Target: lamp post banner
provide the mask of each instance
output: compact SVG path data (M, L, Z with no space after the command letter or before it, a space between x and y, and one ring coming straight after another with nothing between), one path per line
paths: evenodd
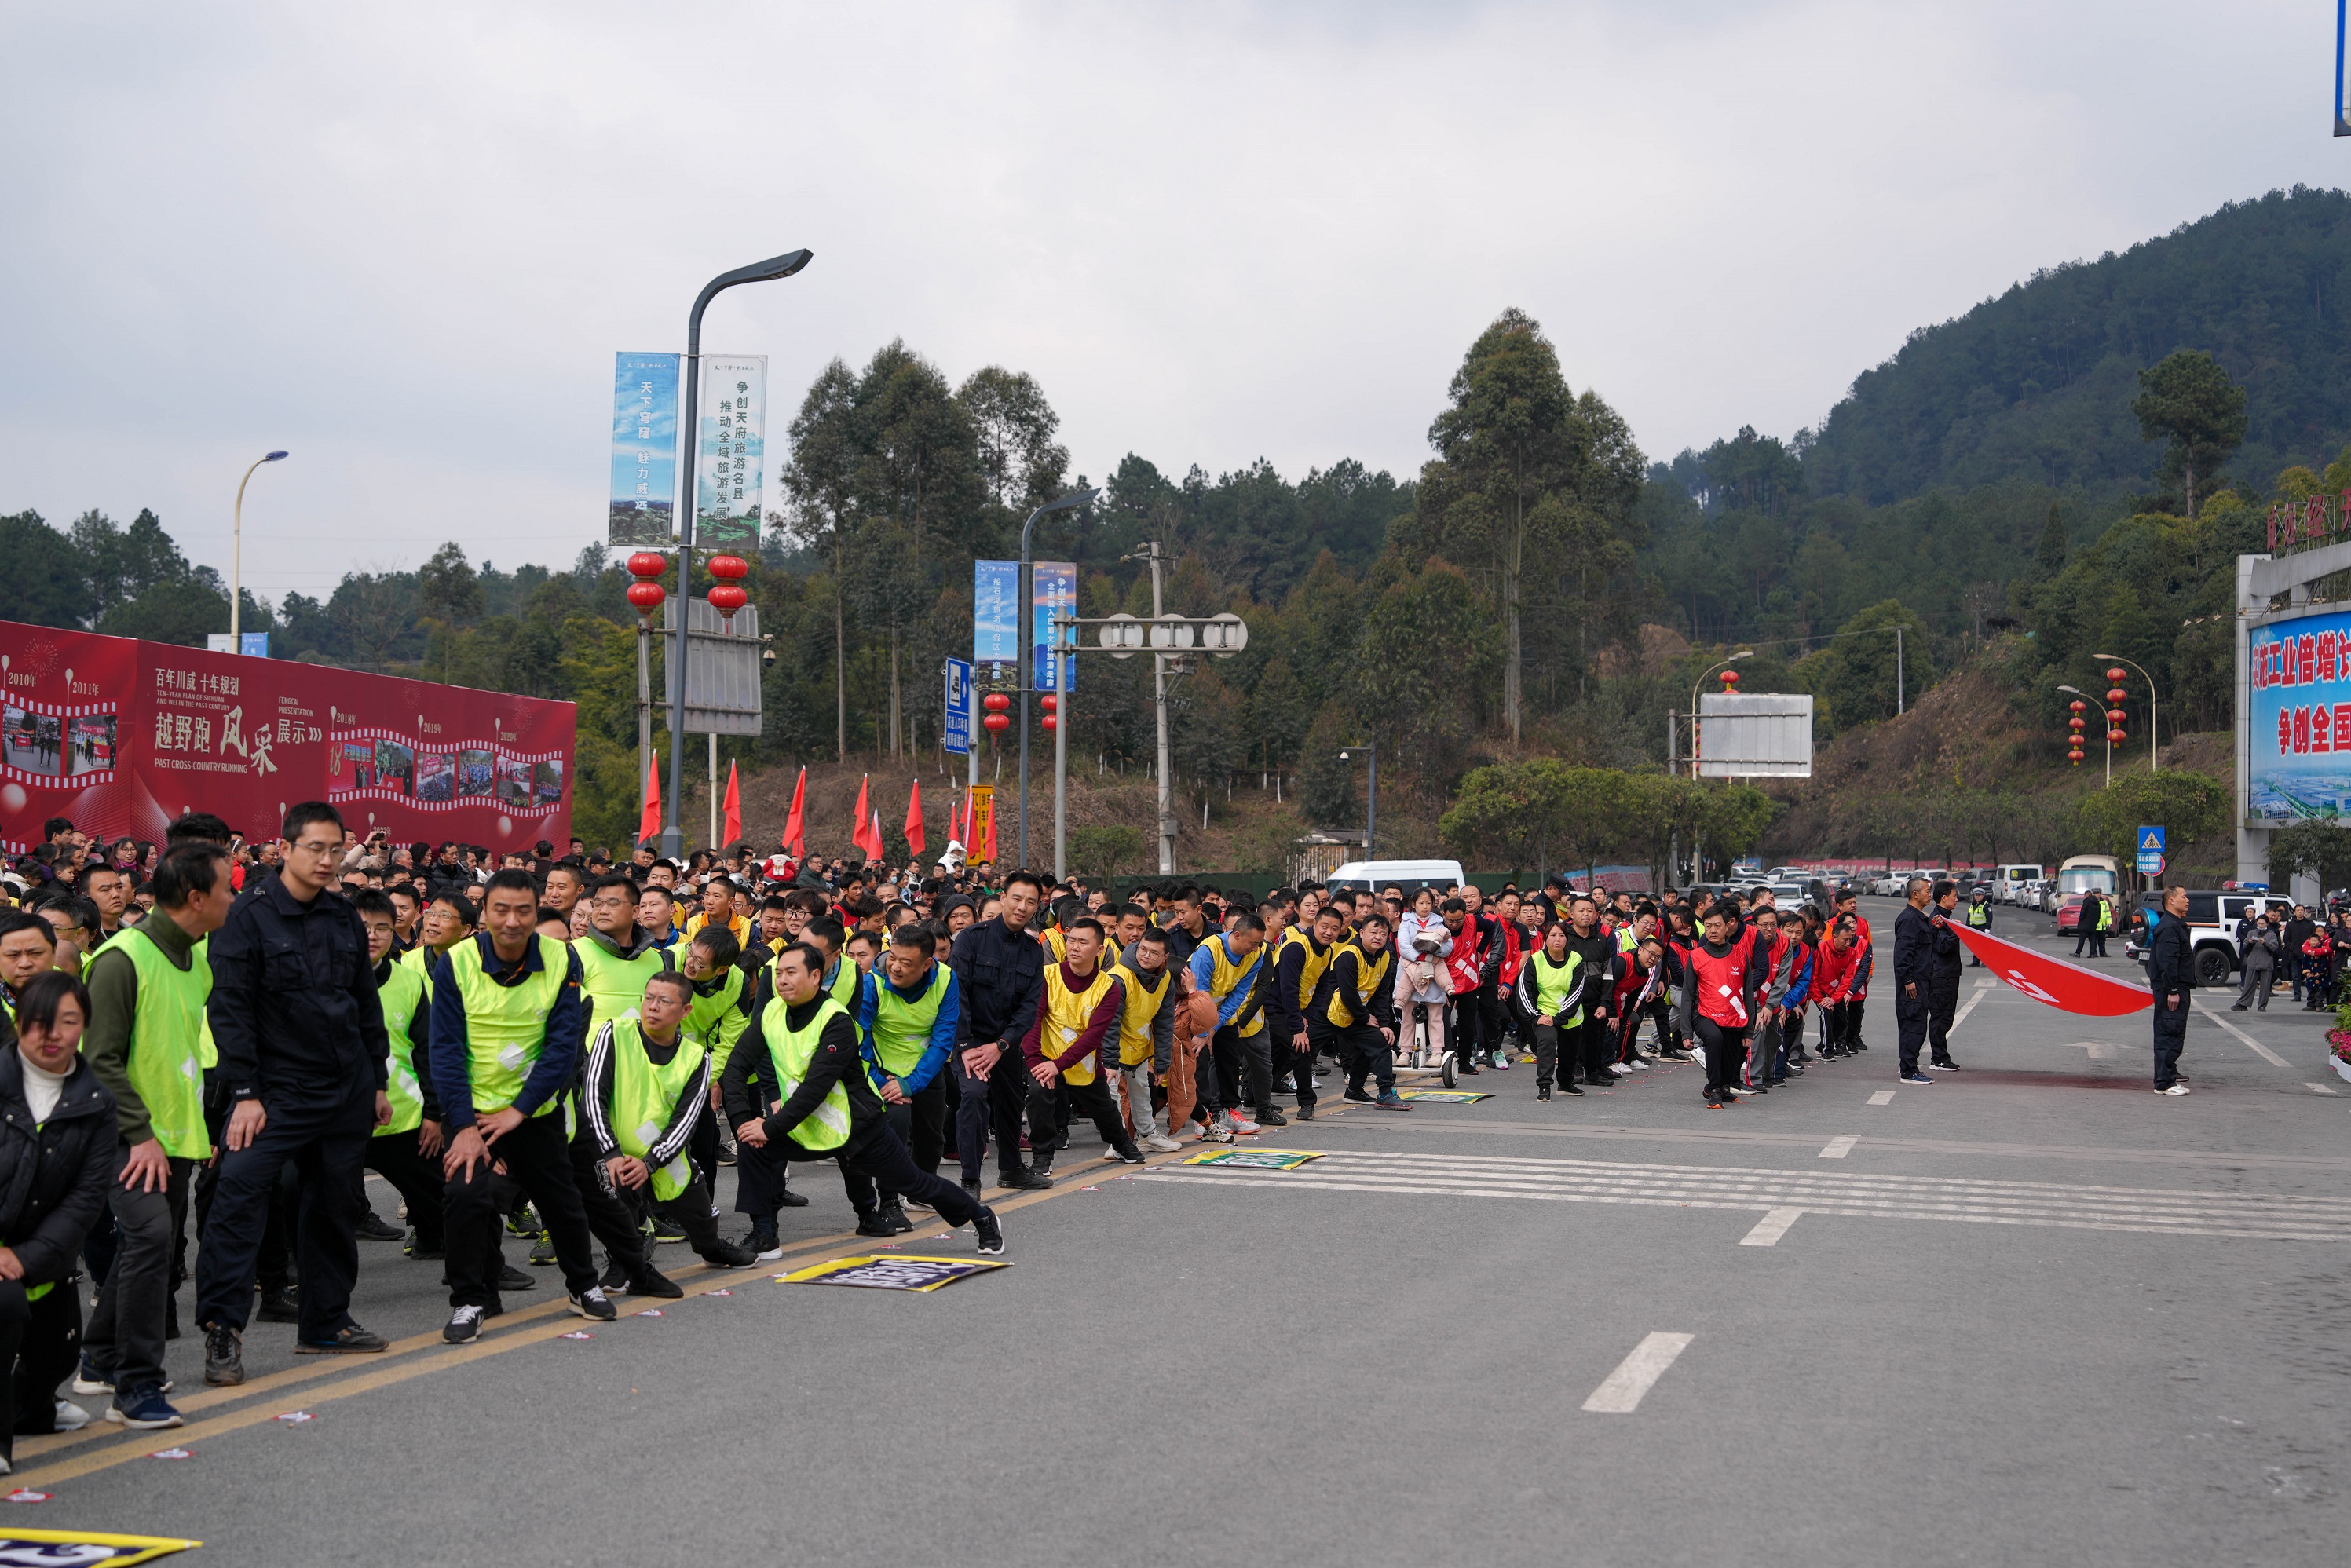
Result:
M126 836L162 841L166 823L184 810L214 811L250 841L276 837L288 803L322 798L337 806L355 835L383 828L395 842L459 839L502 852L569 837L575 724L574 705L289 661L259 659L170 644L0 622L0 848L20 854L40 841L42 821L61 815L100 840Z
M674 544L680 359L677 354L622 351L616 355L607 545L619 548L665 547Z
M1052 619L1073 617L1076 612L1075 567L1071 562L1032 562L1033 584L1032 685L1040 692L1056 691L1059 675L1053 651ZM1071 663L1070 685L1074 686L1074 660Z
M974 630L974 658L981 690L1011 692L1018 686L1019 591L1019 562L982 559L975 561Z
M973 710L973 666L966 661L950 658L945 662L945 715L942 733L945 750L959 756L969 755Z
M699 549L746 551L758 549L761 534L767 356L705 355L699 402L695 543Z

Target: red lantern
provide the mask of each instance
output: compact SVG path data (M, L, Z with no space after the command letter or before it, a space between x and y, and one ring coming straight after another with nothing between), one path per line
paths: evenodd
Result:
M2126 677L2126 671L2119 667L2110 667L2105 673L2106 678L2113 683L2121 683Z
M992 732L1000 732L1009 727L1011 721L1008 716L1001 712L991 711L983 716L982 721L983 727Z
M2116 728L2109 731L2107 737L2110 746L2119 746L2128 737L2123 730Z
M1734 669L1727 669L1720 674L1726 694L1734 692L1740 681L1739 673Z
M1055 729L1057 721L1054 716L1048 713L1040 721L1043 729L1050 733Z
M737 584L720 583L712 588L707 596L711 604L731 618L731 613L743 608L747 601L748 595L746 590Z
M991 714L1002 714L1011 706L1011 698L1008 695L1001 693L988 693L982 700L982 707Z
M1050 715L1057 710L1057 700L1055 695L1048 694L1041 696L1041 708Z
M2117 707L2107 710L2105 716L2115 725L2118 727L2126 723L2128 716L2126 710Z
M653 551L641 551L632 555L626 562L627 569L632 576L646 579L657 578L664 574L668 566L667 559L660 553Z
M659 582L649 580L638 580L626 589L626 599L647 620L662 606L666 597L665 590Z
M706 564L711 575L724 581L736 581L747 576L749 570L748 563L740 558L730 554L714 556Z

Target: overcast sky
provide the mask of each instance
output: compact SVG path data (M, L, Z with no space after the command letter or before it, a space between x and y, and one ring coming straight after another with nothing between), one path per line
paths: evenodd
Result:
M1060 413L1075 468L1099 479L1132 449L1175 474L1270 460L1288 476L1347 456L1410 475L1463 349L1501 307L1518 305L1543 322L1576 389L1597 388L1656 457L1751 424L1782 436L1819 420L1861 369L2036 267L2120 247L2273 186L2344 183L2351 143L2329 138L2334 8L2318 0L2031 4L1208 5L131 5L0 3L0 399L7 426L0 511L158 513L193 559L228 569L230 504L244 465L276 445L294 457L256 476L246 502L246 582L269 596L328 591L347 568L413 566L446 538L498 564L565 563L602 535L613 350L680 349L691 298L714 273L799 246L816 253L799 278L734 291L710 310L706 349L768 354L778 427L822 362L903 337L956 380L991 361L1033 372Z

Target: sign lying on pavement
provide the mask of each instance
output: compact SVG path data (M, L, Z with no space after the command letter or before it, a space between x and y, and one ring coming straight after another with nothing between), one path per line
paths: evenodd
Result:
M1445 1103L1474 1103L1493 1096L1487 1092L1469 1091L1441 1091L1401 1090L1398 1096L1406 1101L1423 1101Z
M868 1255L837 1259L774 1278L779 1282L804 1282L928 1292L971 1276L1012 1266L1008 1261L946 1257Z
M1178 1163L1188 1165L1207 1165L1255 1168L1293 1169L1323 1156L1322 1152L1295 1151L1257 1148L1244 1150L1224 1149L1198 1153Z
M0 1533L0 1564L31 1564L116 1565L141 1563L201 1546L201 1541L77 1531L10 1530Z

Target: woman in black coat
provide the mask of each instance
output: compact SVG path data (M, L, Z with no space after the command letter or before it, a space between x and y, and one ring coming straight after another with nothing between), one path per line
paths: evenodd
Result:
M80 981L53 969L28 981L16 1006L16 1044L0 1048L0 1391L11 1401L0 1424L0 1475L13 1464L13 1437L80 1427L88 1413L56 1399L57 1387L78 1363L81 1324L73 1276L85 1236L106 1205L117 1155L114 1102L77 1052L90 1005Z

